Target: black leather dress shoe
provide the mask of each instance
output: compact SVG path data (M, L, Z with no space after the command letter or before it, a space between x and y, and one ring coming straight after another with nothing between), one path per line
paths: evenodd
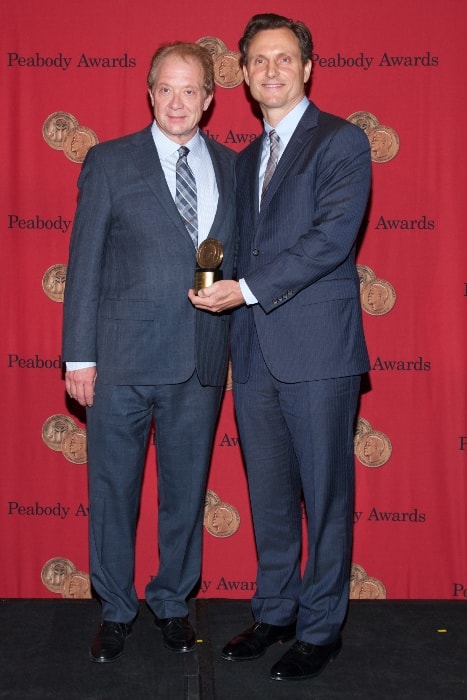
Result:
M232 639L223 649L221 655L223 659L231 661L246 661L255 659L261 657L265 652L268 647L277 642L284 642L292 639L295 635L295 623L284 626L278 626L260 622L256 622L249 628Z
M112 662L123 656L125 640L131 634L131 625L129 624L104 620L98 629L89 649L90 657L93 662L104 663Z
M193 651L196 647L196 634L187 617L174 617L162 619L156 617L155 623L157 628L161 630L165 646L172 651L180 653Z
M340 636L336 641L327 645L315 645L301 641L296 641L295 643L271 669L270 678L274 680L303 680L312 678L318 675L323 671L327 664L335 659L342 647L342 641Z

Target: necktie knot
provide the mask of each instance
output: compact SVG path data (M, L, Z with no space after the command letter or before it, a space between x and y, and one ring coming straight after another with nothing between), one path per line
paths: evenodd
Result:
M271 152L273 149L277 149L280 139L275 129L271 129L269 133L270 146Z
M187 157L190 150L188 147L184 146L181 146L178 148L179 160Z

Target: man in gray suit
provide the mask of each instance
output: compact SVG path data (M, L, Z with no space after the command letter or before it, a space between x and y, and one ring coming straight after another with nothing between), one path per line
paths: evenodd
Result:
M312 38L306 25L275 14L254 15L239 42L245 80L264 117L264 134L239 155L236 168L239 239L237 266L239 281L220 281L190 299L199 308L220 312L238 306L232 317L232 355L235 402L241 442L247 469L258 556L257 589L251 604L255 623L224 646L222 657L230 661L244 661L260 657L271 644L296 637L296 641L270 671L273 680L295 680L315 677L341 650L341 626L346 613L349 589L354 481L353 433L361 374L370 369L362 326L358 276L355 263L355 244L369 197L371 166L369 143L364 132L345 120L321 111L304 94L311 72ZM303 574L301 570L302 496L306 507L308 548Z
M188 298L196 267L196 247L204 238L217 238L223 246L222 272L226 279L232 275L235 240L234 152L207 138L197 125L213 99L214 83L212 56L197 44L174 43L159 48L153 57L148 77L148 88L154 114L154 123L140 132L93 147L87 155L78 183L80 192L71 242L64 306L63 356L67 363L66 388L70 396L86 407L90 512L90 563L92 584L102 603L102 622L89 650L93 662L110 662L120 657L139 607L134 584L135 535L143 470L151 424L154 419L158 475L158 530L159 564L157 575L147 585L145 595L167 647L179 653L194 650L197 636L188 619L187 599L200 577L203 512L207 474L228 361L228 315L214 315L195 309Z

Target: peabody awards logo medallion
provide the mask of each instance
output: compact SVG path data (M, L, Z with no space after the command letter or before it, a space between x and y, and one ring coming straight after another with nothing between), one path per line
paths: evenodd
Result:
M77 428L67 432L64 436L61 443L61 451L67 460L75 464L83 464L87 462L87 439L86 430Z
M74 599L88 599L92 598L90 577L86 572L80 571L74 571L74 572L64 577L63 582L62 580L60 591L63 598Z
M354 437L354 452L360 462L365 466L372 468L376 468L384 465L390 459L392 452L392 445L387 435L380 431L375 431L365 419L359 419Z
M398 153L400 145L399 137L395 130L389 126L378 125L369 130L368 137L370 144L372 161L378 163L384 163L393 159Z
M55 264L47 269L42 278L42 288L46 295L53 301L63 303L67 272L67 265L63 264Z
M67 135L75 128L79 125L78 121L71 113L58 111L48 116L43 125L42 130L43 138L50 147L57 150L63 150L63 144Z
M360 128L368 135L371 129L379 124L377 117L369 112L361 111L353 113L346 119Z
M44 139L49 146L56 150L62 150L67 158L77 163L83 162L90 148L99 142L96 133L88 127L79 124L78 120L71 114L67 112L55 112L47 117L42 127L42 134Z
M82 163L84 160L90 148L98 143L98 138L94 131L88 127L79 125L68 133L63 143L63 152L70 160L76 163Z
M240 517L236 508L230 504L223 502L215 492L208 490L205 498L204 525L205 529L212 535L217 538L226 538L232 536L238 530L240 523Z
M243 71L240 62L241 54L235 51L228 50L226 45L220 38L209 36L197 39L196 43L204 47L211 55L213 62L215 83L222 88L235 88L243 82Z
M226 51L217 56L214 62L214 80L217 85L224 88L234 88L240 85L243 81L243 71L240 62L240 53L232 51Z
M84 599L92 598L91 585L89 574L85 572L76 570L76 567L69 559L61 557L55 557L46 562L43 567L41 573L41 579L44 586L50 591L54 593L60 593L63 598Z
M68 416L61 414L56 414L47 418L42 427L42 439L49 448L55 451L61 451L61 446L64 436L69 432L76 430L77 426L73 420Z
M359 111L350 115L347 120L359 127L366 133L370 144L372 162L383 163L390 161L397 155L400 145L400 140L396 131L391 126L381 125L377 117L372 113L363 111Z
M216 505L220 503L221 502L219 496L213 491L208 489L206 492L205 497L205 509L207 509L214 505Z
M61 557L56 557L47 561L44 565L41 572L41 579L44 586L50 591L56 593L60 593L63 582L67 576L76 571L75 565L68 559Z
M227 52L227 47L223 41L218 38L210 36L200 38L195 42L202 46L209 52L213 59L213 61L222 53Z
M351 571L349 597L351 599L386 599L386 589L382 582L377 578L368 576L365 570L359 564L352 564Z
M67 460L75 464L83 464L87 462L87 435L85 430L78 427L74 421L68 416L60 414L56 414L48 418L44 423L42 427L42 439L49 448L55 451L60 451Z
M370 267L362 265L357 265L357 271L359 275L360 283L360 295L361 305L365 312L371 315L380 316L390 312L394 306L396 301L396 293L394 288L391 283L386 280L378 278Z

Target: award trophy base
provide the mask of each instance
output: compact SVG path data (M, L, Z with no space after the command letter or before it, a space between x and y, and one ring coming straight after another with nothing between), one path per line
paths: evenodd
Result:
M221 280L223 276L221 270L215 269L198 269L195 271L194 288L196 295L200 289L211 286L215 282Z

